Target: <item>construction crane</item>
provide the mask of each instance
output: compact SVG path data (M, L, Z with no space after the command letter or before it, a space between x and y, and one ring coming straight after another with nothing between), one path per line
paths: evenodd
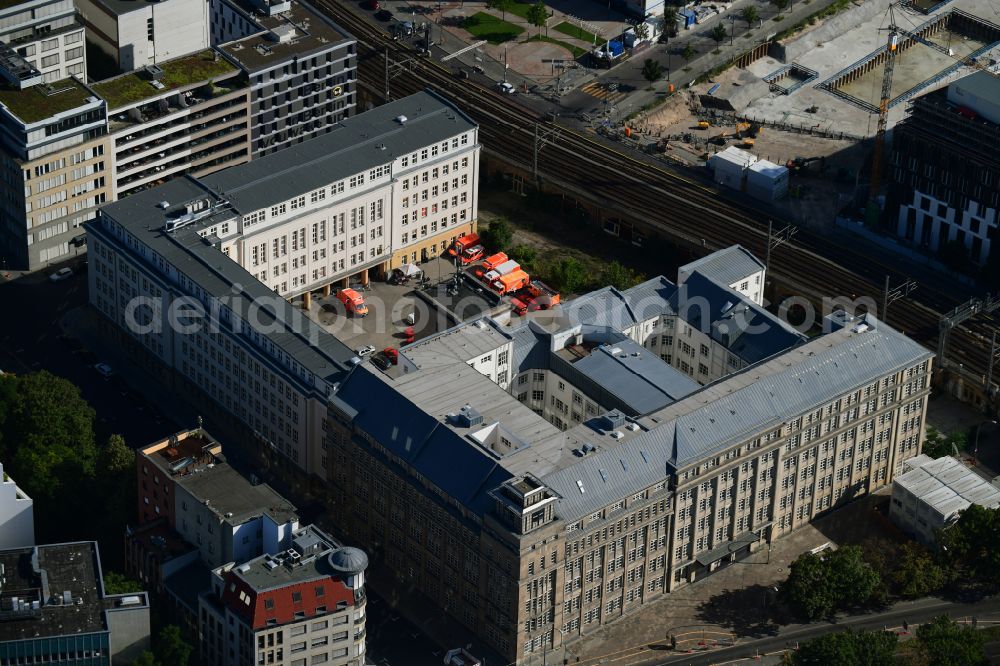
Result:
M881 92L878 110L878 120L873 153L869 195L869 217L877 216L878 207L877 200L881 184L882 156L884 148L888 109L891 97L891 90L893 74L898 47L900 30L895 24L894 3L889 5L888 11L889 15L888 37Z
M895 60L900 49L900 39L904 38L927 46L957 60L963 65L995 75L988 65L979 62L972 57L955 55L953 50L935 43L896 25L895 21L894 8L897 3L893 2L888 6L889 24L885 29L888 33L887 47L878 112L878 120L873 153L869 197L869 216L877 216L877 199L881 185L881 177L888 109L891 99L891 89Z

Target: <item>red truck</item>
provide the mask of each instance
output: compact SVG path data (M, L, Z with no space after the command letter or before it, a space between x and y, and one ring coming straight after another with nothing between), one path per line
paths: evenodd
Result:
M468 264L477 261L483 257L485 250L480 243L480 238L478 234L472 233L460 237L456 239L448 251L451 256L460 258L463 264Z
M485 272L491 271L508 260L508 256L503 252L499 252L490 256L483 260L483 268Z
M532 280L524 289L530 296L533 303L537 305L537 309L548 309L560 303L560 294L549 286L539 280Z
M344 306L348 315L356 317L363 317L368 313L368 309L363 297L360 293L353 289L341 289L337 292L336 297Z
M527 273L521 269L517 269L512 272L494 279L490 284L492 289L497 293L502 295L514 292L522 288L527 285L529 281L529 277Z

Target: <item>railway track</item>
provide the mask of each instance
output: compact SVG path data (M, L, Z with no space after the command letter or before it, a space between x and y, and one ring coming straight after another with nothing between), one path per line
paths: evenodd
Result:
M582 199L590 199L628 219L635 219L676 241L712 250L739 243L759 256L766 255L768 214L731 203L707 184L570 129L558 127L559 134L538 153L538 173L543 180ZM459 80L449 70L429 59L415 58L415 51L390 39L384 32L335 0L313 0L358 40L359 82L381 96L386 54L395 62L410 58L410 71L392 80L393 97L401 97L429 87L448 98L480 125L480 139L485 151L531 174L537 128L547 132L557 127L538 113L469 80ZM968 298L940 289L934 281L904 274L899 268L844 245L832 246L829 238L800 228L793 242L782 244L771 253L771 272L783 283L816 300L826 296L853 300L869 296L880 307L885 275L894 285L910 277L920 284L913 298L902 299L891 305L888 322L933 349L936 345L940 315ZM998 322L984 317L955 328L950 334L948 357L972 372L985 375L988 362L990 334Z

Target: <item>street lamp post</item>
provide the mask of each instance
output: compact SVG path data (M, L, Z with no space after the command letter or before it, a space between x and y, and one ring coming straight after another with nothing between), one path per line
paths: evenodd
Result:
M981 430L982 425L987 424L997 425L997 420L984 420L977 426L976 433L974 440L973 455L973 459L974 465L977 461L978 457L978 447L979 437Z

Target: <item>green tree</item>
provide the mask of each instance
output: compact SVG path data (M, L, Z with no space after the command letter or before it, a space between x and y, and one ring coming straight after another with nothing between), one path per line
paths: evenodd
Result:
M553 267L552 272L553 279L559 289L564 292L571 293L578 293L589 285L589 281L586 267L576 258L569 256L562 259Z
M511 245L513 234L513 229L508 220L503 217L498 217L493 220L487 229L480 231L481 240L489 252L506 251Z
M798 616L810 620L814 620L832 615L837 603L836 595L830 580L829 570L820 555L811 553L803 553L791 564L788 579L779 587L779 594L782 601L792 608Z
M789 5L789 0L770 0L768 1L778 9L779 13L785 9Z
M545 26L547 31L547 21L549 17L548 11L544 2L539 1L529 7L527 13L527 19L530 24L539 28Z
M621 290L627 289L637 284L643 280L643 276L638 274L633 270L616 261L613 261L606 265L601 274L600 283L604 285L609 285Z
M713 29L710 34L717 44L721 43L727 36L727 30L723 24L719 23Z
M138 592L143 590L142 584L134 580L127 577L123 574L113 571L107 571L104 576L104 583L105 593L110 595L115 594L125 594Z
M759 18L759 13L756 7L752 5L746 5L742 11L742 18L748 23L748 31L754 22L756 22Z
M663 20L663 32L669 36L673 36L676 35L676 25L678 17L678 12L675 6L667 5L664 7Z
M1000 541L1000 509L992 509L973 504L960 513L959 519L952 525L941 531L938 536L938 543L943 546L943 552L954 573L961 573L966 581L994 586L1000 585L1000 548L996 548Z
M141 652L137 658L131 662L131 666L159 666L159 663L152 652L146 650Z
M695 50L691 43L687 43L682 51L681 56L686 62L691 60L696 54Z
M890 573L890 583L894 592L905 598L918 598L927 596L941 590L947 581L946 573L937 563L926 548L913 542L906 542L895 555L895 564Z
M508 257L516 261L530 273L537 271L538 250L534 247L525 245L518 245L507 251Z
M898 639L896 634L890 632L864 631L856 633L848 631L827 634L801 644L798 651L791 654L790 663L795 666L828 666L832 665L869 666L893 666L895 662L895 650Z
M919 650L926 663L936 666L978 666L987 663L983 636L973 628L960 626L944 614L917 628L916 635L919 645Z
M804 553L791 564L789 577L780 588L781 597L799 616L812 620L830 616L837 610L854 607L868 603L878 596L882 590L882 583L878 572L863 559L861 549L856 546L844 546L834 551L820 554Z
M131 474L135 467L135 452L127 446L123 437L118 434L112 434L105 446L101 448L98 454L98 471L102 477L106 477Z
M6 444L5 456L11 461L10 472L33 498L44 505L58 496L66 497L66 490L94 476L96 452L93 430L94 410L82 399L78 388L68 381L44 371L16 377L16 392L3 425L3 440Z
M649 59L645 59L642 70L642 74L645 79L651 83L662 77L663 73L661 64L657 60Z
M647 23L643 22L639 22L633 26L637 40L638 42L645 41L649 36L649 27Z
M154 643L154 652L159 663L163 666L188 666L193 649L191 645L184 640L180 628L176 625L168 625L159 632Z
M505 20L505 14L507 10L511 9L514 0L486 0L486 7L500 11L502 15L502 19Z
M838 609L864 605L870 601L881 585L879 574L863 558L861 548L857 546L844 546L834 551L827 556L825 562L829 567L833 589L836 596Z
M8 420L12 416L18 401L18 378L12 374L4 374L0 376L0 460L7 459L6 444L5 434ZM17 444L15 440L10 443L12 454Z

